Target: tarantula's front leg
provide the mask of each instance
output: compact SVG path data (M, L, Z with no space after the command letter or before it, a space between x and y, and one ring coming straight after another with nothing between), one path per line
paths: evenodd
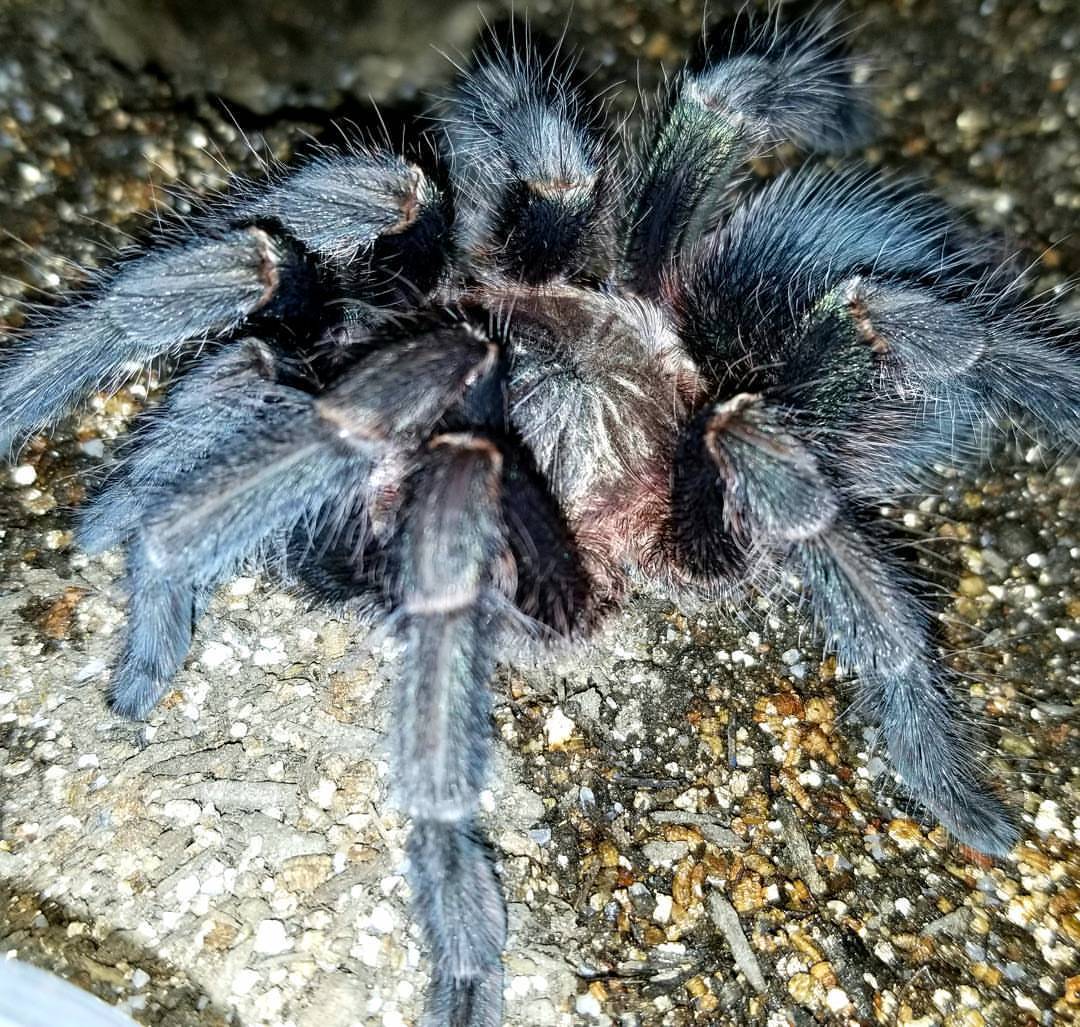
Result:
M298 328L321 324L319 308L336 275L363 279L366 269L356 262L382 240L396 253L384 255L386 264L405 263L404 275L418 277L418 289L430 285L432 270L441 267L441 233L430 228L442 218L439 194L418 169L385 152L361 151L318 159L274 183L223 203L195 220L189 234L164 240L158 247L121 264L78 299L41 321L0 360L0 458L36 430L57 418L93 389L114 387L137 365L174 352L187 341L229 336L253 317Z
M296 549L297 532L306 532L308 544L315 551L364 532L355 517L367 507L370 473L376 461L411 450L475 380L488 372L495 362L490 343L460 326L444 326L375 352L342 378L334 389L316 398L264 382L246 399L252 415L232 442L241 444L187 474L172 474L157 481L158 493L128 544L128 572L131 601L125 647L111 684L111 704L119 711L135 718L147 715L187 654L198 601L246 560L273 546ZM207 412L188 410L175 414L182 421ZM367 540L357 536L354 547L358 556ZM191 432L181 424L180 435Z
M433 978L424 1023L430 1027L501 1027L503 973L500 961L506 930L506 913L490 850L475 822L479 791L483 787L490 748L488 681L493 670L500 607L505 610L513 582L507 582L508 551L501 507L502 454L490 440L467 432L433 437L408 484L400 539L399 634L405 644L404 664L398 685L394 730L400 805L413 821L409 850L415 909L431 949Z
M176 488L178 482L209 462L216 451L226 446L234 447L266 427L269 419L304 409L311 402L304 392L277 381L277 355L263 340L249 338L214 351L172 385L164 402L141 416L131 443L131 452L119 461L79 515L78 541L86 552L97 553L128 540L149 508Z
M949 674L935 661L928 612L918 604L910 577L856 528L842 499L827 480L809 449L797 438L780 409L767 407L757 396L741 395L699 414L700 461L715 467L724 498L722 517L729 533L789 552L801 574L820 630L843 663L859 674L862 705L879 719L891 759L909 789L960 841L988 854L1004 855L1015 841L1017 827L1005 808L982 779L976 764L976 741ZM683 530L689 530L689 513L683 508Z
M649 297L658 294L663 277L698 220L707 212L708 202L732 184L744 163L780 142L789 141L807 149L830 152L847 150L861 142L869 123L868 106L852 80L852 63L830 16L817 14L785 25L744 12L725 38L716 32L700 66L686 68L673 82L656 130L645 142L638 179L631 196L631 229L625 245L625 273L632 287Z

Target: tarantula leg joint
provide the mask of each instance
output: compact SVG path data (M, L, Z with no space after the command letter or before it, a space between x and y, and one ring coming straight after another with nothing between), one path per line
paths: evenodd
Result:
M257 226L251 226L244 230L254 238L260 259L259 266L259 273L264 283L264 289L262 294L252 307L253 311L260 309L269 303L279 288L280 280L279 268L281 257L280 249L271 235Z
M455 432L436 435L431 438L428 444L430 449L446 448L464 451L471 451L482 455L489 460L493 473L497 474L501 471L502 463L502 455L498 449L490 440L471 433Z
M416 221L425 207L434 201L436 197L421 169L410 164L406 180L408 187L400 197L400 219L386 230L386 235L397 235L409 229Z

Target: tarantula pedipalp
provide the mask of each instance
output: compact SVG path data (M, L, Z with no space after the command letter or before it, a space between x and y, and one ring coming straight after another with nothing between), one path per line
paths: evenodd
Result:
M554 68L527 54L487 51L463 80L442 117L449 195L418 167L375 147L327 155L213 205L186 232L132 257L12 348L0 369L0 448L12 445L136 363L200 342L202 352L139 429L136 444L86 509L79 534L84 548L125 547L131 595L127 641L109 688L115 710L144 717L184 661L195 623L212 589L249 560L265 560L323 600L353 603L389 621L403 644L394 723L398 801L414 822L409 854L416 909L433 956L429 1024L494 1025L500 1020L504 901L475 815L489 750L487 681L508 640L581 637L635 585L682 600L733 601L748 582L765 585L790 569L801 577L822 635L859 677L862 705L879 720L893 762L911 790L958 838L990 854L1006 851L1016 834L1011 817L977 773L973 741L947 671L935 662L929 620L911 573L879 544L875 505L900 491L917 489L936 464L974 455L1000 419L1023 415L1050 439L1080 442L1080 359L1075 341L937 201L862 169L787 171L713 224L713 198L751 157L784 139L818 150L850 147L867 119L845 55L824 21L746 22L677 79L636 163L622 160Z

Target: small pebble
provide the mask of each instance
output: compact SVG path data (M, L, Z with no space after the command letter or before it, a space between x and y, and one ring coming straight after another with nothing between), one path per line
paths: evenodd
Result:
M841 988L834 987L829 989L826 995L826 1004L832 1012L838 1013L847 1008L850 1003L848 996Z
M653 920L658 924L665 925L670 921L673 907L673 901L672 896L660 893L656 895L656 902L653 914Z
M563 745L572 737L576 724L564 714L560 708L556 707L547 718L544 725L544 731L550 746L555 747Z
M371 930L379 934L390 934L395 928L396 920L393 910L388 903L380 902L373 910L369 918L369 926Z
M273 919L263 919L258 924L255 931L254 946L255 951L262 954L271 955L279 954L289 950L292 946L285 925L281 920Z
M241 577L236 579L230 584L229 589L230 594L237 597L241 597L251 595L255 590L256 579L252 577Z
M232 992L237 995L245 995L251 992L259 980L258 974L250 969L246 968L239 971L234 977L232 987Z
M580 1015L598 1018L601 1014L602 1008L598 1000L591 993L586 993L578 996L575 1002L575 1009Z
M329 809L332 803L337 790L337 786L335 782L326 778L321 778L317 786L309 791L309 798L318 806L323 809Z

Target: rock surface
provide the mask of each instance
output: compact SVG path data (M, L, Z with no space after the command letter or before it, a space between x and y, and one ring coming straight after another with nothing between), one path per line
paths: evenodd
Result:
M495 683L499 756L485 805L512 911L507 963L508 1025L887 1024L999 1025L1071 1023L1080 1013L1080 754L1075 717L1080 639L1080 502L1076 460L1050 467L1038 451L1010 445L978 474L948 475L936 496L893 513L922 540L928 576L948 594L944 632L994 746L987 765L1023 816L1024 841L996 867L957 850L906 806L865 729L843 717L843 692L790 605L752 609L743 624L638 600L586 651L545 668L504 670ZM151 373L30 445L0 487L0 944L162 1027L412 1025L426 979L402 874L405 825L389 804L383 734L394 647L250 577L233 582L214 599L177 686L144 731L113 719L101 696L124 616L118 556L89 559L69 548L70 512L157 380ZM74 267L98 264L151 214L225 185L228 170L257 174L264 158L287 158L308 133L331 141L334 118L376 125L367 96L383 102L391 130L446 81L449 66L431 47L468 49L478 21L474 3L100 3L86 16L74 4L8 2L0 6L0 319L15 328L28 304L77 277ZM983 226L1012 240L1032 261L1036 288L1055 288L1080 269L1080 18L1068 1L863 0L852 4L857 49L874 57L883 131L868 160L920 174ZM579 0L571 14L542 2L531 12L539 28L568 34L599 82L656 82L660 62L672 70L700 25L700 5ZM612 102L628 110L633 93L625 88Z

